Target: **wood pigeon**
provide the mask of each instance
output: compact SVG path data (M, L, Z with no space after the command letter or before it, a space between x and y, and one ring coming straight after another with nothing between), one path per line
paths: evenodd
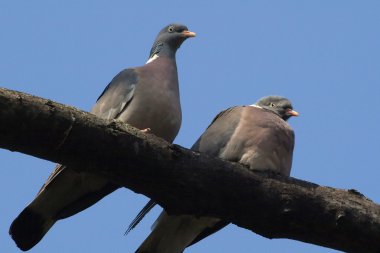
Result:
M170 24L160 31L151 49L149 59L144 66L125 69L116 75L101 94L91 112L104 119L118 119L142 130L146 130L172 143L180 128L181 122L181 112L176 61L176 51L187 38L194 37L195 33L188 30L186 26L178 24ZM84 172L78 172L64 165L58 165L54 171L40 190L35 198L19 215L12 223L9 232L19 248L24 251L28 250L37 244L54 224L58 220L69 217L89 207L118 188L119 186L103 178Z
M286 176L290 175L294 142L294 132L286 121L292 116L298 116L298 112L294 111L290 101L284 97L274 96L261 98L255 105L233 107L219 113L206 130L193 146L192 150L218 157L227 160L240 163L252 170L269 170ZM164 210L152 226L152 232L135 253L181 253L187 247L199 241L227 225L229 222L211 217L197 217L189 215L170 216ZM140 213L140 217L144 216Z

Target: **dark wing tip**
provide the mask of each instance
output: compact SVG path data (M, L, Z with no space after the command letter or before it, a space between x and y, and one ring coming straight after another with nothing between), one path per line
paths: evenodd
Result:
M20 214L12 223L9 230L9 233L16 244L21 250L26 251L33 247L41 240L45 233L44 228L45 221L42 216L34 212L28 208L25 208Z
M156 204L153 200L150 200L143 208L133 220L128 227L128 228L124 234L126 236L130 231L136 227L145 216Z

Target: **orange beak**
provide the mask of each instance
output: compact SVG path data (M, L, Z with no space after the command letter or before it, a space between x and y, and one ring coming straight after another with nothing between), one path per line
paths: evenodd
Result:
M182 34L183 36L187 38L194 37L196 36L196 33L189 31L185 30L187 31L183 31Z
M299 116L299 113L298 112L291 109L288 109L286 112L287 115L291 116L295 116L295 117Z

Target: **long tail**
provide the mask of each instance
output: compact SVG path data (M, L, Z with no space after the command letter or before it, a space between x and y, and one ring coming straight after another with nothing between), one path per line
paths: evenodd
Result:
M57 170L49 178L36 197L18 216L11 225L9 233L20 249L25 251L30 249L39 242L54 224L58 220L63 219L71 216L91 206L118 188L119 186L107 181L108 180L86 173L80 173L62 166L57 166Z

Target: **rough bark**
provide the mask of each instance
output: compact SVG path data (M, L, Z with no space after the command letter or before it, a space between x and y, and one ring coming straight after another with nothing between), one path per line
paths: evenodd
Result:
M20 152L98 174L132 190L152 198L173 214L190 214L219 217L268 238L288 238L349 252L380 252L380 207L354 190L341 190L322 186L292 178L285 178L277 175L252 172L240 165L194 152L176 145L172 145L152 135L146 135L132 127L117 121L105 121L91 114L52 101L5 89L0 89L0 147L6 149Z

